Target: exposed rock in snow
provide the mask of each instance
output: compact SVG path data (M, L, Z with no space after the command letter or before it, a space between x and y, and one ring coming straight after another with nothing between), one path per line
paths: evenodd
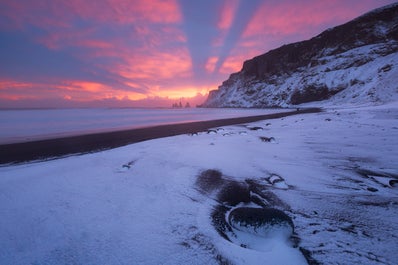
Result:
M294 230L293 222L289 216L283 212L277 209L269 208L240 207L233 210L229 213L228 220L232 227L240 231L256 235L262 237L283 236L287 237L291 236Z
M327 105L351 103L362 104L366 103L377 104L385 102L396 101L398 97L398 4L396 3L368 13L340 26L325 31L312 39L283 46L244 62L241 72L234 73L216 90L211 91L207 100L202 106L206 107L267 107L280 106L284 107L308 102L328 100Z

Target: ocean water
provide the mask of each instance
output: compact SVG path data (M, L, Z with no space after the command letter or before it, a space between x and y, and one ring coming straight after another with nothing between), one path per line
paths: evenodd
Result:
M143 109L125 108L121 109L109 108L101 109L35 109L13 110L0 110L0 144L20 142L91 133L130 129L159 125L220 119L238 117L243 117L268 114L283 111L280 109L223 109L199 108L179 109Z

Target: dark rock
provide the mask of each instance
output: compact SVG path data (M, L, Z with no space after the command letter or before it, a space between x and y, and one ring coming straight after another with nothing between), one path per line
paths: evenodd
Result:
M274 193L267 189L268 186L263 184L263 181L259 182L259 180L250 179L246 179L245 181L249 186L250 193L255 194L259 197L263 199L263 201L267 201L267 205L264 206L273 207L277 207L281 209L287 210L291 210L289 205L284 202L277 196ZM263 179L269 183L270 183L269 178L268 178ZM257 204L263 207L264 203L263 202L262 204ZM252 196L252 202L254 197L255 196ZM275 175L274 173L270 176Z
M398 180L394 179L395 180L390 180L389 183L390 186L393 187L397 187L398 185Z
M122 168L130 169L134 164L136 161L134 160L132 161L131 161L126 164L122 165Z
M300 252L302 253L306 260L308 264L309 265L319 265L322 263L320 263L315 259L312 257L312 252L302 247L299 247Z
M202 192L208 193L222 186L224 182L222 177L222 173L218 170L210 169L211 170L206 170L197 176L196 183L195 183Z
M364 178L369 179L382 186L387 188L388 187L397 187L398 185L398 175L391 173L384 172L380 171L375 171L367 169L357 168L355 171ZM382 178L386 178L391 179L388 181L388 185L382 183L374 178L374 176L376 176ZM376 192L379 190L377 189L372 187L368 187L367 190L372 192Z
M390 71L393 67L393 65L392 64L388 64L379 69L379 73L382 72L386 72Z
M263 137L259 137L262 142L274 142L275 140L275 138L273 137L267 137L261 136Z
M226 222L226 218L225 217L227 212L230 208L227 207L222 205L217 205L212 212L211 216L212 220L212 224L213 226L220 235L225 239L229 241L230 241L229 236L228 238L227 233L232 233L232 229L230 225Z
M339 228L342 230L346 232L353 233L353 234L357 234L356 230L356 226L354 225L350 225L348 226Z
M333 90L329 90L329 88L325 85L319 85L313 84L305 87L301 90L297 90L292 94L290 99L290 103L295 105L308 102L324 100L330 98L331 96L335 94L340 91Z
M234 228L241 231L250 233L266 237L275 232L285 234L285 236L290 237L294 231L294 227L292 219L288 215L281 211L277 209L269 208L259 208L242 207L234 209L230 213L228 219L230 225Z
M250 191L247 186L238 182L232 181L222 188L218 195L218 199L221 203L226 204L230 206L235 206L241 202L246 203L250 202L251 198Z
M253 131L262 130L264 129L261 127L255 126L257 127L250 127L249 129Z
M368 187L367 190L372 192L376 192L379 190L377 189L372 187Z

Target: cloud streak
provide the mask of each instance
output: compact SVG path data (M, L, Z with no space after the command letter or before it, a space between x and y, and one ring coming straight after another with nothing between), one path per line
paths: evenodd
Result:
M212 42L218 35L218 30L216 26L218 21L218 13L222 6L222 1L216 0L190 1L180 0L179 2L182 12L184 20L183 28L187 37L187 44L190 52L192 63L192 70L196 79L200 79L203 75L207 75L205 70L207 62L212 52Z
M231 51L237 44L250 21L251 21L254 14L261 2L261 0L252 0L250 1L240 1L239 5L237 9L231 25L228 32L223 45L219 54L219 57L215 67L214 72L217 73L220 69L229 55Z

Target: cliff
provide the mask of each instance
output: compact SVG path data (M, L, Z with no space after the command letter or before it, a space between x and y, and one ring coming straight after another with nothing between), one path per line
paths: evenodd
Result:
M313 38L305 41L289 44L260 55L244 62L241 71L234 73L216 90L211 91L203 107L286 107L309 102L327 100L328 104L350 103L359 104L365 103L378 104L398 100L398 3L384 7L374 10L347 23L325 31Z

